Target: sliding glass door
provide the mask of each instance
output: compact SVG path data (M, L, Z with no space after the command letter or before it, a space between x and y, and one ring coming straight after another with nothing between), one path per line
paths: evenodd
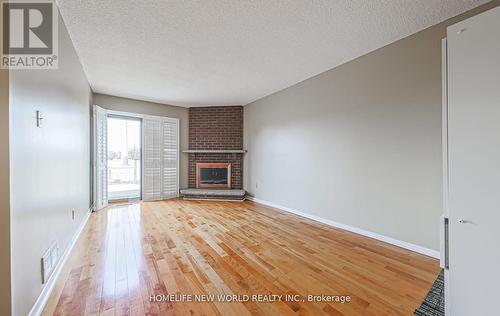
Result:
M107 152L107 174L108 196L108 200L141 199L141 180L142 174L141 161L142 157L141 142L141 119L129 117L112 115L108 115L107 130L108 149Z
M94 174L93 193L96 211L108 206L108 201L116 201L133 199L152 200L168 199L177 197L179 193L179 119L127 113L107 110L96 105L94 107L93 126L94 148Z

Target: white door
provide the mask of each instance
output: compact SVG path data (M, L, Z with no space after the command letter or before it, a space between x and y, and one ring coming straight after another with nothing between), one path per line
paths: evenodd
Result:
M449 308L452 316L498 315L498 306L500 278L500 89L500 7L448 27L448 113L449 197L448 201L449 213L449 279Z
M143 200L158 200L172 198L178 196L179 188L178 182L179 176L178 172L179 166L179 120L170 118L153 116L144 116L143 121Z
M94 193L96 210L106 207L108 204L107 170L107 114L106 110L98 106L94 106L93 116L94 120L94 149L95 147L94 156Z

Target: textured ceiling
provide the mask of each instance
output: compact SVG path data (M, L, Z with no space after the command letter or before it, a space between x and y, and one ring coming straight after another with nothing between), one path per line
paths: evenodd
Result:
M246 104L346 62L488 1L484 0L218 0L191 0L150 1L119 0L58 0L59 7L93 90L100 93L182 106Z

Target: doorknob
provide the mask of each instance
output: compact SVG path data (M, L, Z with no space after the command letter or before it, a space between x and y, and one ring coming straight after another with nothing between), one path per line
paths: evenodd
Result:
M458 223L465 224L470 223L466 220L462 219L458 219Z

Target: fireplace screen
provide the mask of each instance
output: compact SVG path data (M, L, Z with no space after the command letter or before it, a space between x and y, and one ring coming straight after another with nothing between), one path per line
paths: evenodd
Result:
M231 163L197 163L197 188L222 188L231 189Z
M202 168L200 171L200 184L204 185L205 184L222 184L227 185L227 176L228 172L227 168Z

